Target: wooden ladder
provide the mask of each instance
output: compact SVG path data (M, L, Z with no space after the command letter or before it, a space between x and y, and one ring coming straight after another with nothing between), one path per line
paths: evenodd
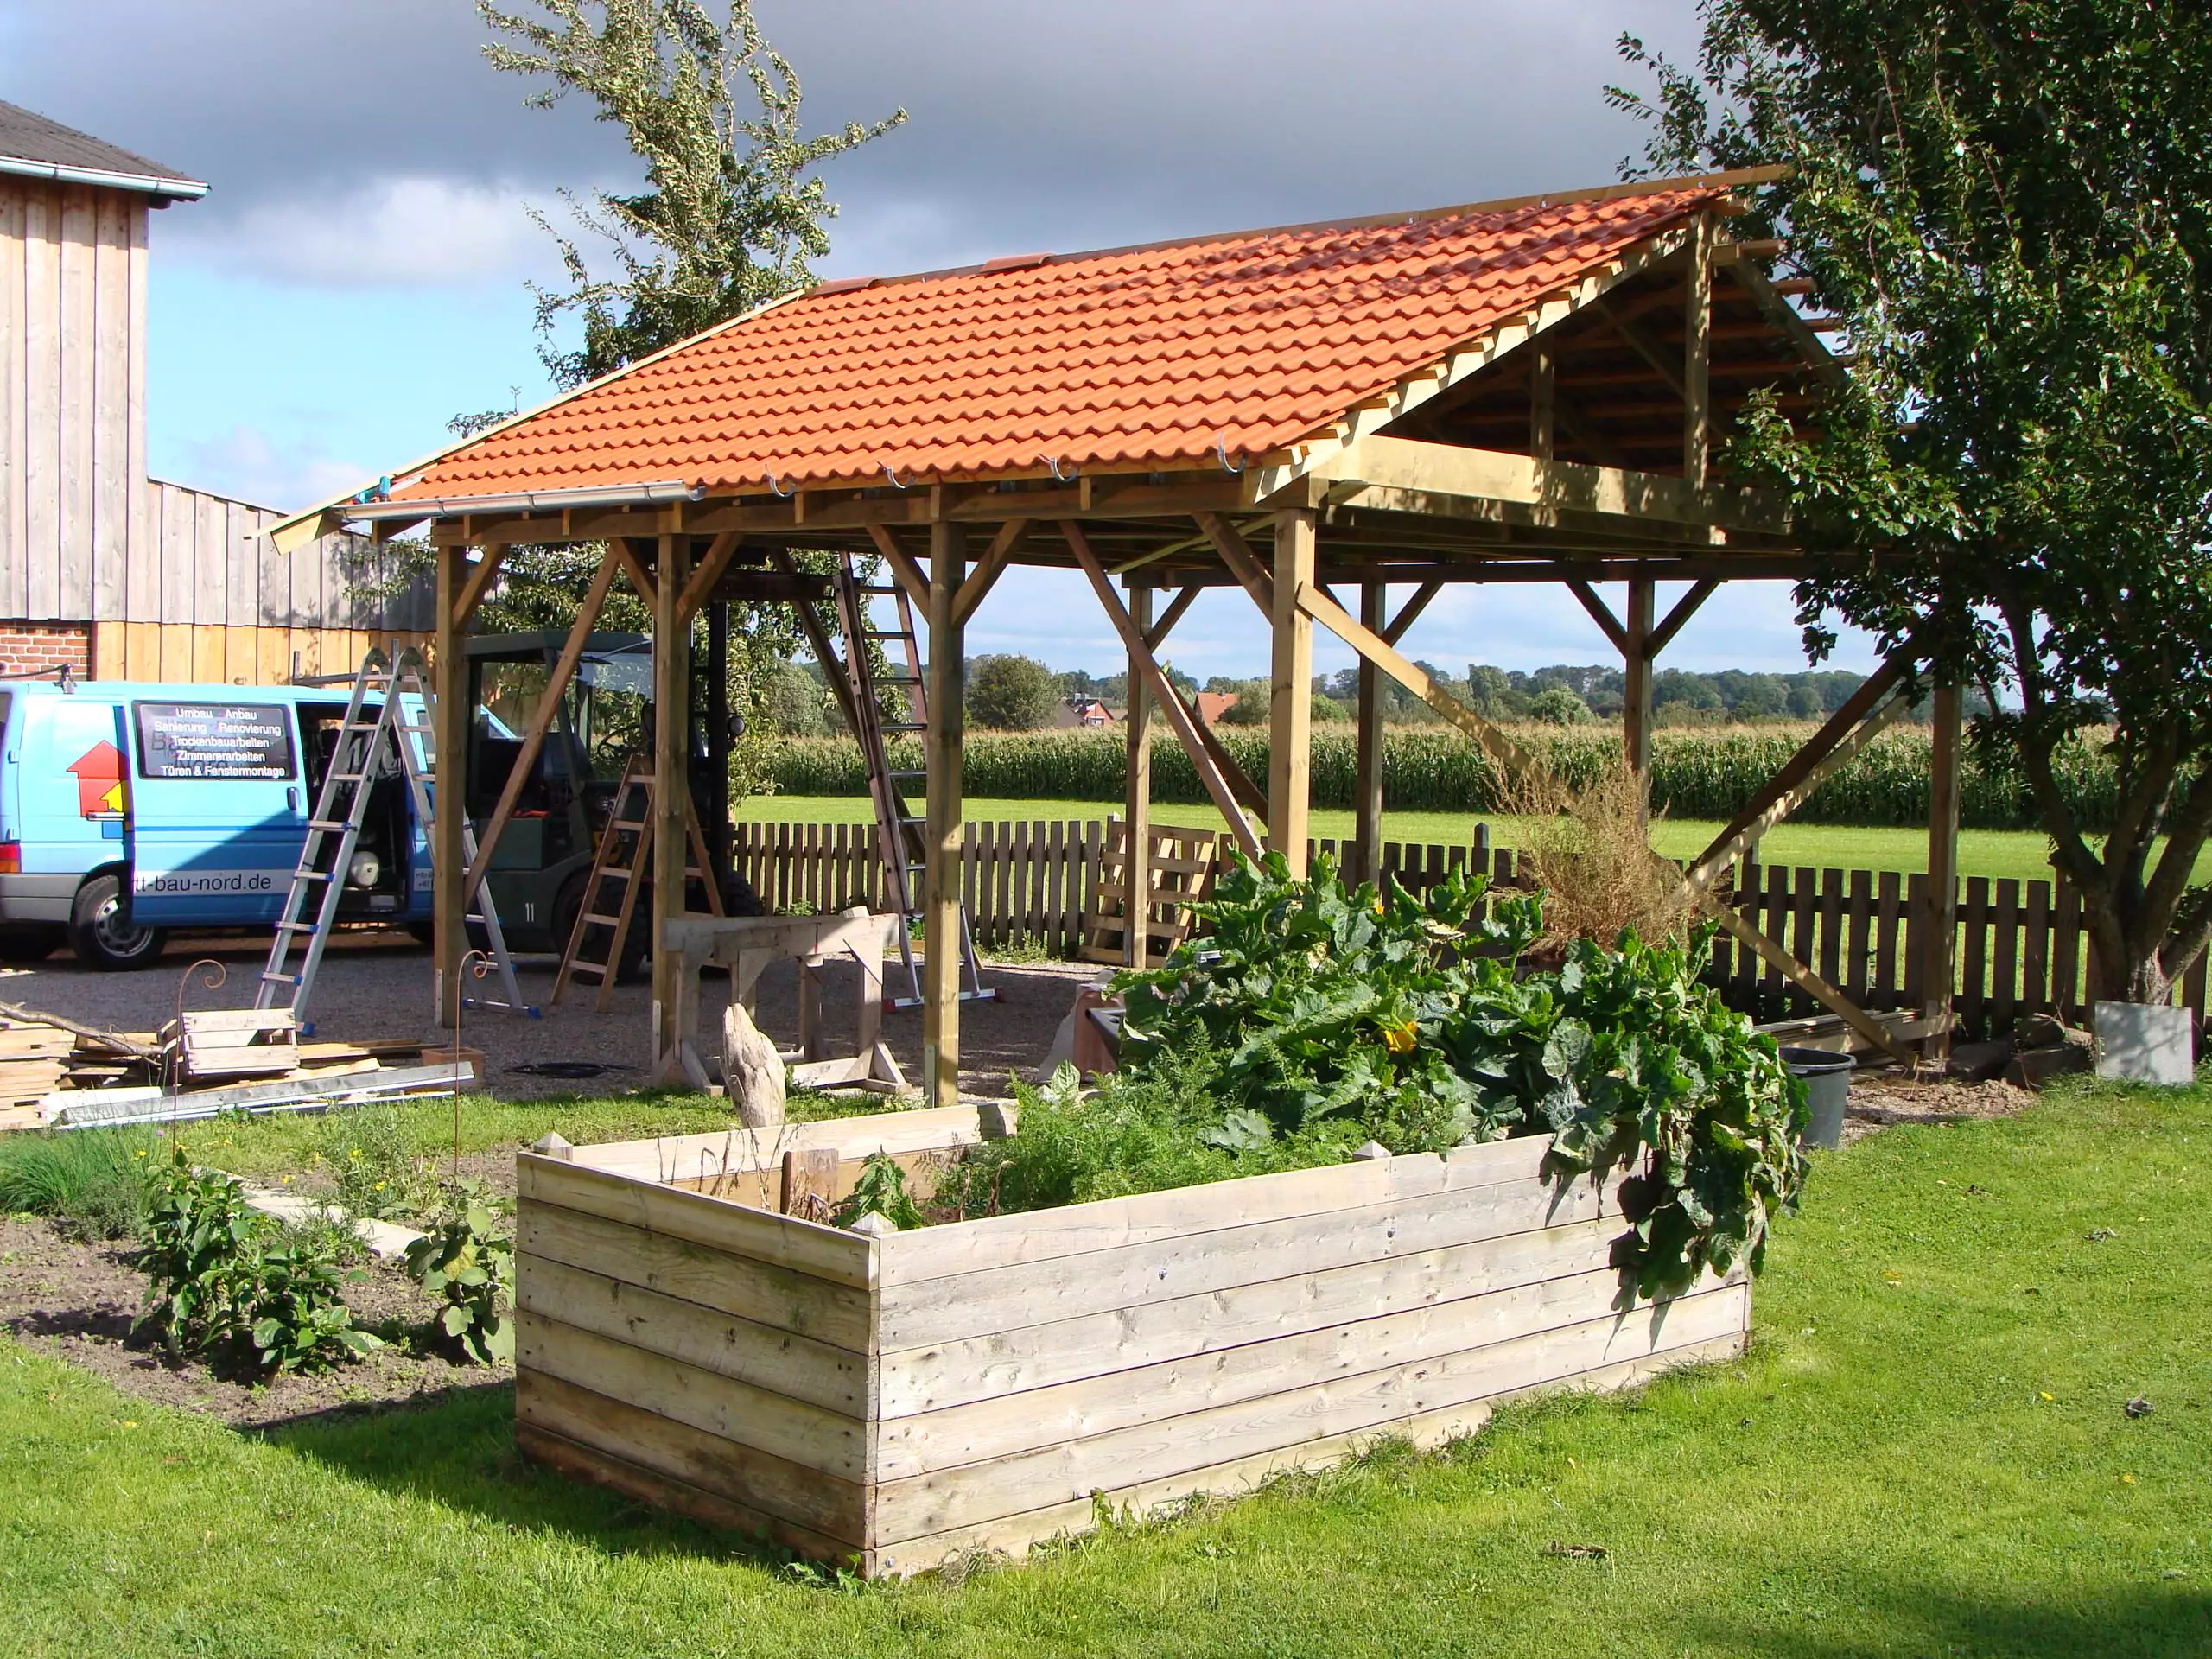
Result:
M918 734L927 730L927 710L919 642L909 598L899 584L872 585L861 582L849 551L843 555L832 587L839 622L846 644L842 664L823 664L825 671L842 671L855 714L855 736L866 767L890 905L902 920L897 940L910 994L891 999L893 1008L918 1007L922 1001L922 987L912 938L912 923L923 913L918 893L925 868L925 817L911 811L904 785L925 778L925 772L890 766L886 734ZM997 990L982 987L965 904L962 905L959 930L963 1001L996 1001ZM870 601L888 597L894 606L899 626L883 630L874 627ZM880 692L894 689L905 698L907 719L886 721ZM871 643L882 649L894 672L880 677L872 668Z
M558 966L550 1002L558 1006L573 976L594 975L599 988L594 1008L602 1013L610 1010L618 967L636 909L641 872L649 869L654 832L654 785L651 765L641 757L632 756L612 798L608 819L600 838L578 913ZM687 791L684 817L690 854L686 868L686 879L703 885L712 915L725 915L721 896L709 871L711 867L702 832ZM602 890L607 883L620 884L620 902L612 912L601 908ZM587 948L595 936L603 936L604 956L593 956ZM625 810L633 798L639 803L636 817L626 817Z

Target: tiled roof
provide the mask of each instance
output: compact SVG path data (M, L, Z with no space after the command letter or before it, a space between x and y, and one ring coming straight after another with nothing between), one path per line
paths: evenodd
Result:
M1118 251L1000 262L971 270L869 283L830 283L676 347L436 460L393 493L433 499L682 481L716 493L818 485L909 481L1072 467L1143 471L1280 451L1727 193L1718 180L1610 196L1198 239Z
M162 184L182 187L177 194L202 194L206 187L143 156L122 149L14 105L0 102L0 171L52 170L109 175L148 188ZM28 163L27 167L9 168L8 162Z

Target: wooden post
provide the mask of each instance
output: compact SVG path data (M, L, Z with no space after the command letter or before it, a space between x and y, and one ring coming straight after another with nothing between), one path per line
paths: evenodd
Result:
M1554 459L1556 414L1555 365L1554 349L1548 341L1541 340L1531 344L1530 376L1530 455L1540 461Z
M1347 874L1359 880L1380 882L1383 787L1382 766L1383 726L1382 675L1375 663L1362 656L1358 668L1356 723L1357 744L1353 869ZM1362 585L1361 622L1376 634L1384 635L1388 627L1386 583L1369 581Z
M729 772L733 745L730 729L731 709L728 697L729 606L719 601L708 606L707 746L716 795L712 803L697 804L710 855L711 879L720 885L725 881L730 870L733 833L729 794ZM823 664L825 679L832 671Z
M1929 843L1928 910L1923 946L1922 977L1923 1020L1946 1026L1953 1007L1955 953L1962 695L1959 686L1937 684L1932 697L1931 789ZM1940 1063L1948 1058L1950 1045L1948 1031L1941 1031L1923 1042L1923 1058Z
M1655 617L1656 582L1643 576L1630 579L1624 627L1625 691L1624 715L1624 753L1630 766L1648 783L1653 715L1653 651L1651 644Z
M1707 480L1711 418L1709 379L1710 362L1713 228L1710 216L1700 213L1693 220L1685 295L1685 337L1683 375L1685 410L1683 476L1694 489L1704 489Z
M1299 606L1300 590L1313 587L1316 567L1317 519L1311 510L1290 509L1275 514L1273 582L1273 666L1271 692L1268 848L1283 855L1294 876L1306 874L1308 833L1313 650L1312 620Z
M467 752L470 715L466 651L460 602L469 575L467 546L441 548L437 555L435 671L438 691L433 741L435 765L431 850L434 912L434 1009L438 1022L448 1027L458 1024L461 995L461 962L467 950L465 888L467 875L462 835L467 804Z
M1149 824L1151 779L1150 759L1150 700L1146 686L1143 664L1133 651L1128 656L1128 713L1125 728L1126 749L1125 808L1128 842L1124 869L1125 900L1125 962L1133 968L1148 967ZM1139 636L1147 635L1152 628L1154 589L1136 587L1128 593L1130 618Z
M962 856L962 780L964 712L963 629L957 613L957 595L966 573L965 527L941 518L931 524L928 594L929 660L925 747L926 829L923 1037L923 1085L927 1105L948 1107L958 1104Z
M690 673L689 627L680 619L680 601L688 575L688 537L664 533L658 539L658 559L653 588L652 669L654 689L652 898L649 923L652 971L653 1069L678 1046L681 986L677 954L663 948L664 925L684 914L690 848L688 753Z

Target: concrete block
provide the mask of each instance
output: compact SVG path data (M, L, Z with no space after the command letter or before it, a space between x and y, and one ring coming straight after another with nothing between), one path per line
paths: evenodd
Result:
M2190 1012L2183 1007L2098 1001L2092 1012L2096 1039L2096 1074L2102 1077L2169 1085L2187 1085L2194 1081L2195 1070Z

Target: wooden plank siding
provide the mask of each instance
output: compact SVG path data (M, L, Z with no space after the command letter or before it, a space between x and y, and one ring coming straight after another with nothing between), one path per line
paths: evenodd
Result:
M1926 876L1897 872L1762 865L1746 860L1723 887L1740 912L1869 1012L1917 1007ZM1123 899L1119 876L1124 831L1118 820L969 823L963 885L978 947L1001 950L1031 947L1071 958L1101 928L1118 941ZM2088 1022L2088 941L2077 893L2063 882L1967 877L1959 882L1956 1012L1967 1035L2002 1032L2022 1013L2054 1012L2077 1026ZM879 909L888 904L872 825L740 823L733 857L768 911L815 914L862 902ZM1733 1006L1763 1020L1808 1016L1815 1005L1751 951L1723 936L1715 942L1707 976ZM1423 893L1457 869L1482 869L1503 886L1516 883L1514 853L1491 845L1481 824L1471 846L1384 842L1382 871L1412 891ZM2198 971L2176 990L2202 1027L2208 975ZM1333 840L1311 841L1309 854L1342 852ZM1197 833L1155 827L1154 836L1197 840Z
M139 193L11 177L0 180L0 622L75 625L89 634L92 672L99 677L274 683L290 677L297 652L301 672L350 671L370 644L390 637L427 638L431 603L427 586L389 605L361 605L349 588L385 555L361 537L334 536L289 558L276 554L264 532L279 511L148 478L146 418L149 205Z
M1750 1324L1749 1284L1713 1279L1672 1301L1622 1311L1610 1253L1624 1224L1614 1186L1544 1185L1542 1138L1322 1168L867 1237L671 1185L689 1152L766 1168L778 1151L723 1135L521 1157L518 1236L518 1443L550 1466L725 1527L764 1533L802 1553L854 1560L868 1577L922 1572L977 1548L1010 1551L1096 1524L1096 1497L1139 1509L1201 1491L1239 1491L1270 1471L1333 1462L1384 1433L1431 1444L1479 1427L1499 1401L1544 1389L1622 1387L1665 1367L1739 1353ZM953 1152L981 1129L972 1109L949 1109L795 1126L810 1150L853 1158L876 1146ZM1019 849L1019 829L988 838Z

